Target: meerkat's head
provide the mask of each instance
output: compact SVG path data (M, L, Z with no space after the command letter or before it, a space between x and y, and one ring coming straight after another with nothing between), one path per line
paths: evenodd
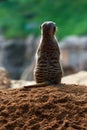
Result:
M51 36L55 36L54 35L56 31L56 24L55 23L51 21L46 21L48 22L45 22L40 26L42 35L47 36L47 35Z

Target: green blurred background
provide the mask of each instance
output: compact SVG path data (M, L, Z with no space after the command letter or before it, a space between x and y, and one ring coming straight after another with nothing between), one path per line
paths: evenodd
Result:
M60 39L64 38L66 36L75 34L78 35L86 35L87 33L87 0L0 0L0 33L4 35L5 35L6 38L24 38L28 36L31 33L37 36L41 34L40 33L39 27L42 22L50 20L50 21L55 21L58 27L57 35L59 38Z

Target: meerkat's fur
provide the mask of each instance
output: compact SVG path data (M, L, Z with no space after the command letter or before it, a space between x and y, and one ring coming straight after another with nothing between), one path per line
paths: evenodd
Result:
M40 29L41 27L41 37L40 41L36 54L36 63L34 71L34 78L36 82L36 84L28 86L24 86L24 88L41 87L49 85L57 84L61 83L62 72L62 68L60 62L60 49L58 43L58 42L55 36L56 28L56 24L54 22L50 21L46 22L45 22L41 25Z

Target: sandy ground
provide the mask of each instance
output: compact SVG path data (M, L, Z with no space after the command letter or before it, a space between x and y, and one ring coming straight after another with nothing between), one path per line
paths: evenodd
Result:
M87 71L80 71L80 72L73 74L72 74L68 76L63 77L62 79L62 83L73 84L82 85L86 85L87 87Z
M83 85L87 86L87 72L86 71L82 71L68 76L63 77L62 79L62 83L70 84ZM11 80L11 82L10 87L13 88L18 88L28 85L36 84L34 83L36 82L32 81L18 80L17 80ZM7 87L5 84L6 87L4 88L8 88Z
M62 85L53 86L49 86L38 88L33 88L25 90L21 89L14 89L0 90L0 130L87 130L87 87L78 85L70 85L60 84Z

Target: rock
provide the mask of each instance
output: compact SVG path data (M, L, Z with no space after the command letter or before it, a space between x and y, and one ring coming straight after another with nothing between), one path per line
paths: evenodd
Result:
M35 56L37 48L37 47L39 43L40 38L39 37L35 38L33 38L35 37L31 35L31 37L30 35L26 41L27 48L26 51L26 57L29 62L29 58L30 60L30 64L27 66L22 74L20 79L22 80L26 80L30 81L34 80L33 71L34 71L35 63ZM30 57L31 55L31 59Z
M32 35L30 35L26 40L20 39L15 39L6 41L3 45L3 51L2 60L2 64L8 72L10 76L10 78L15 79L20 79L20 78L22 74L28 66L32 64L31 63L33 59L33 58L35 55L36 50L39 39L40 38L36 38ZM30 76L32 73L31 71Z
M13 88L22 88L24 86L35 84L35 82L34 81L30 81L20 80L11 80L11 83L10 87Z
M2 35L0 35L0 67L4 66L2 64L2 60L3 50L3 46L6 41L5 40L4 36Z
M32 61L30 66L26 68L22 74L20 79L23 80L31 81L34 80L34 74L33 73L35 65L35 58L33 58L33 61Z
M5 69L0 67L0 89L5 89L10 88L11 82L8 74L6 70Z
M65 69L65 76L67 72L66 69L66 68L70 67L68 68L72 68L73 71L71 72L77 72L83 70L87 70L87 36L77 37L79 36L69 36L71 37L67 37L61 41L60 46L61 46L62 60L63 65Z
M27 46L25 55L28 60L30 60L30 57L28 56L32 56L32 58L35 54L37 47L39 43L39 39L41 38L37 37L34 37L33 35L29 35L29 37L25 40L26 48Z
M24 68L24 66L26 63L25 55L26 47L23 40L10 40L12 41L8 41L10 42L4 46L3 53L3 57L2 62L4 67L5 67L9 74L12 79L19 79L22 72L23 72Z
M84 85L86 85L87 87L87 72L85 71L80 71L80 72L67 76L63 77L62 79L62 83L71 84Z

